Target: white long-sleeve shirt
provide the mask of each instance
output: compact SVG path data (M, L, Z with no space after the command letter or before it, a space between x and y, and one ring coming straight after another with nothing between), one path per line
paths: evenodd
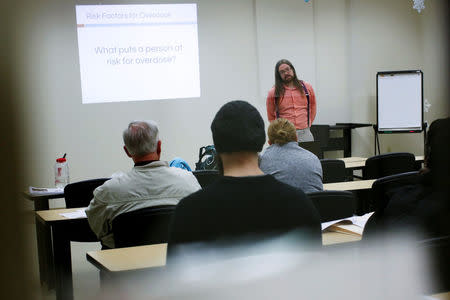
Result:
M101 186L94 191L94 197L86 210L86 214L91 228L104 245L114 248L114 239L112 231L112 221L119 214L144 208L153 206L166 205L176 205L183 198L201 188L195 176L190 172L179 168L169 167L168 163L164 161L157 161L141 166L136 166L128 172L107 181Z

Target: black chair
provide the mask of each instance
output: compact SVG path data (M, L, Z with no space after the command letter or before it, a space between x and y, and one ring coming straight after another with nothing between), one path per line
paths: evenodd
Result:
M192 171L193 175L195 176L199 183L202 188L206 187L207 186L212 183L220 177L219 171L217 170L194 170L196 171Z
M93 191L98 187L111 178L100 178L98 179L94 179L82 181L77 182L66 185L64 189L64 196L66 204L66 208L87 207L93 198ZM80 227L72 230L68 229L68 233L71 241L86 242L95 242L99 240L94 233L90 228L88 222L81 224Z
M111 178L99 178L97 179L93 179L81 181L69 184L65 186L64 191L64 196L66 205L66 209L67 208L87 207L93 198L93 192L97 187L101 185L106 181Z
M322 167L322 172L323 174L322 179L323 183L325 183L342 182L346 180L346 170L344 161L335 159L322 159L320 160Z
M378 179L373 183L370 195L370 203L372 210L369 211L374 211L381 213L387 205L392 194L395 193L396 189L403 187L407 185L414 185L418 184L419 180L419 171L412 171L383 177Z
M384 209L387 205L390 199L397 189L404 187L408 185L414 185L418 183L419 179L419 174L418 171L408 172L383 177L378 179L374 182L370 191L367 195L364 204L363 203L364 208L363 209L365 213L375 211L375 214L370 218L378 218L382 216ZM369 219L368 224L372 224L373 220ZM369 228L373 225L369 225L368 228Z
M320 142L318 141L312 141L310 142L300 142L298 143L300 147L309 151L316 155L319 159L322 159L323 157L323 153L320 146Z
M162 206L154 206L141 209L120 214L112 220L112 231L114 236L115 246L117 248L155 244L168 242L169 234L169 226L176 207L175 205L166 205Z
M373 156L367 159L363 171L363 179L376 179L387 176L402 173L409 172L417 170L415 161L415 157L413 153L399 152L395 152L393 153L389 153Z
M307 194L315 206L321 218L321 222L325 222L349 217L353 216L355 213L356 200L355 199L354 194L348 191L324 191L320 192L315 192Z

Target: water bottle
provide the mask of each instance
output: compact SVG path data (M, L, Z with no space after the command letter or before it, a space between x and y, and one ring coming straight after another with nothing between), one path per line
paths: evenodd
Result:
M65 157L67 155L65 155L61 158L56 159L55 170L55 186L58 188L64 188L69 182L69 170L67 161Z

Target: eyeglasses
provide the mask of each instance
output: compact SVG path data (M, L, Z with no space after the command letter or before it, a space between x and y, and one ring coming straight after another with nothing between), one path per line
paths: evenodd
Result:
M283 75L287 73L292 71L292 68L289 67L281 70L279 70L280 75Z

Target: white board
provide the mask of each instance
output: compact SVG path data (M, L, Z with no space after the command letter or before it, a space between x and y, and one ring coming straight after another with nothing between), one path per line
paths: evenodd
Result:
M417 132L422 130L423 118L423 73L419 70L413 71L404 71L382 72L377 72L377 127L379 132L389 133L390 132Z

